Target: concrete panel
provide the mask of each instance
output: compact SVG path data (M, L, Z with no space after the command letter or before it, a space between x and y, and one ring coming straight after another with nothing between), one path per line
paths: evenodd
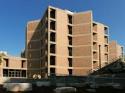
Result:
M91 56L91 46L85 46L81 47L74 47L73 50L73 56Z
M83 45L91 45L91 34L82 36L73 37L73 44L74 46Z
M91 33L91 23L87 23L89 24L76 25L73 26L73 35L88 34Z
M82 58L73 58L73 67L91 67L92 65L92 61L91 57L84 57Z

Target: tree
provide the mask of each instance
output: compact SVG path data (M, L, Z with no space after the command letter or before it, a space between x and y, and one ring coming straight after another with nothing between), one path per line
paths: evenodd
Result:
M3 53L0 53L0 65L2 63L4 55L5 56L7 56Z

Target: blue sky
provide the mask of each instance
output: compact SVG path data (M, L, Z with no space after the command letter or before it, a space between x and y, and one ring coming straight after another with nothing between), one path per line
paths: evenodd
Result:
M125 0L0 0L0 50L8 51L9 54L15 55L19 55L22 50L24 49L25 45L25 33L26 25L27 21L41 18L44 12L48 5L50 5L61 8L70 10L74 12L84 11L91 10L93 11L93 13L95 21L97 21L105 24L109 26L110 30L110 39L112 40L116 40L121 44L125 46L125 4Z

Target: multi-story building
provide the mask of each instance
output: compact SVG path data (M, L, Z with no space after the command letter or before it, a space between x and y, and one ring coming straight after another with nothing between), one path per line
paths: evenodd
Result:
M15 78L27 78L27 60L25 58L15 57L10 56L6 55L2 56L0 58L0 83L1 85L4 81L5 82L10 79Z
M112 62L120 58L124 59L124 51L123 46L119 45L116 41L111 41L109 44L109 61Z
M58 76L63 75L71 75L80 76L87 75L92 71L102 67L106 64L108 63L109 56L108 53L108 38L109 40L108 33L108 27L105 25L94 21L93 18L92 11L74 13L67 10L64 10L50 6L49 6L46 11L42 19L28 22L27 26L26 39L26 45L25 54L28 61L28 76L32 78L34 74L39 74L43 77L46 77L51 75L54 74Z

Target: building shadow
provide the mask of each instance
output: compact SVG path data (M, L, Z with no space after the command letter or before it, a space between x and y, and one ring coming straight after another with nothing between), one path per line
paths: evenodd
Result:
M105 66L99 69L98 70L91 73L89 74L92 75L106 75L107 74L108 75L117 74L115 75L120 74L124 74L125 72L125 62L120 59L119 59L115 61L109 64L108 64Z

